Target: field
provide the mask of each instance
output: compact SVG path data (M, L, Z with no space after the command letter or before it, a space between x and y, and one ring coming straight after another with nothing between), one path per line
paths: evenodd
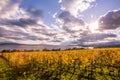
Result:
M0 53L0 80L120 80L120 48L101 48L96 49L92 49L76 50L72 50L54 51L43 51L21 52L10 52Z

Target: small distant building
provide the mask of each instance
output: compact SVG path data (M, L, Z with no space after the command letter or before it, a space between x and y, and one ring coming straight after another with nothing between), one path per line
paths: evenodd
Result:
M94 47L88 47L88 49L94 49Z
M85 49L94 49L94 47L82 47Z

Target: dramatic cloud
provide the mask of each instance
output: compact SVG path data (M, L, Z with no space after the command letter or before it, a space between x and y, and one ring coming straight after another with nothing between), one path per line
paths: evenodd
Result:
M108 30L112 29L110 30L115 29L119 27L120 27L120 10L118 10L116 11L109 12L104 16L102 16L99 20L99 25L100 29L104 29L103 30L105 29Z
M36 9L33 7L29 7L26 9L25 9L21 7L20 7L22 0L14 0L16 1L10 0L3 0L1 1L0 2L1 6L0 11L0 33L1 31L0 36L1 43L3 41L12 42L29 44L31 40L32 41L35 43L35 42L36 41L40 41L43 42L41 41L47 40L45 41L49 40L49 37L47 35L53 36L52 35L54 34L52 33L48 33L49 30L45 28L48 27L42 23L43 13L43 11L38 9ZM44 32L41 33L33 32L33 29L36 29L40 31L44 31ZM40 42L36 42L36 43L38 43L39 45ZM46 33L45 31L46 30Z
M58 45L62 45L79 44L84 45L84 43L88 42L88 43L92 42L103 41L113 41L114 38L116 41L119 40L120 36L119 37L120 17L120 10L110 12L103 16L99 18L99 30L92 33L88 26L92 23L87 23L81 19L80 15L85 15L82 12L92 7L93 7L94 4L91 4L96 1L94 0L58 0L57 6L58 7L53 10L49 10L52 8L50 8L51 6L54 7L54 5L50 4L46 6L44 5L38 5L38 3L31 3L31 0L0 0L0 43L5 42L11 42L25 44L47 44ZM113 32L113 34L111 34L110 30L114 31ZM95 24L92 28L96 26ZM102 34L101 30L102 31L104 32ZM36 1L40 2L39 0ZM55 3L56 5L56 2L52 2ZM102 30L104 30L105 28L105 31ZM116 33L115 31L116 29ZM43 2L45 1L46 2L45 0Z
M68 11L65 11L63 12L58 16L59 20L63 25L62 24L63 29L70 33L71 33L82 30L83 29L85 24L83 20L76 18L69 13Z
M0 11L0 17L1 15L0 19L0 23L1 25L14 26L18 26L25 27L29 25L29 26L32 25L37 25L38 22L43 22L38 20L41 20L43 17L43 11L41 10L33 8L35 7L30 7L27 9L22 8L20 7L22 0L6 0L2 1L4 0L0 1L1 6Z
M32 31L33 28L31 29L26 30L28 29L23 29L27 31L23 31L22 29L18 28L17 30L9 29L10 28L6 29L5 27L0 27L0 33L1 31L0 36L0 37L13 42L20 43L18 42L23 43L23 41L27 41L30 40L35 42L36 40L40 40L41 42L45 40L47 41L50 40L50 37L44 34L40 33L39 34ZM18 27L14 27L14 29L16 28ZM30 42L26 43L26 44L30 44L28 43ZM38 30L40 30L39 28Z
M116 34L102 33L91 33L93 34L89 34L85 35L87 34L81 36L81 38L74 42L71 43L81 44L79 45L84 45L84 43L88 42L86 43L93 42L97 42L102 40L103 41L108 38L116 38L118 36Z
M109 34L101 33L93 33L91 34L86 35L88 36L83 36L81 40L80 38L80 41L84 41L89 42L90 41L91 43L91 41L104 40L106 38L117 37L117 35L113 34L111 34L107 33Z
M91 7L91 3L95 1L96 0L59 0L59 3L62 3L61 8L62 10L69 11L72 15L77 16L79 15L79 12L82 12L86 10Z

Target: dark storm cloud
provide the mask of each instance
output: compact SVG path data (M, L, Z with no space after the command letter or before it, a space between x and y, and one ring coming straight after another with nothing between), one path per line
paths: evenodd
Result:
M63 25L62 25L64 30L66 30L68 32L72 33L76 31L75 29L74 31L74 27L77 26L79 31L80 29L81 28L79 27L84 26L84 21L75 17L70 14L70 12L66 11L63 12L57 17L62 21Z
M120 27L120 10L116 10L118 11L113 11L109 12L104 16L103 16L99 19L99 23L100 29L115 29L119 27Z
M10 25L13 26L11 25L16 26L25 27L29 25L36 25L38 23L34 20L30 19L19 18L21 19L15 20L5 19L1 19L0 22L0 24L5 25Z

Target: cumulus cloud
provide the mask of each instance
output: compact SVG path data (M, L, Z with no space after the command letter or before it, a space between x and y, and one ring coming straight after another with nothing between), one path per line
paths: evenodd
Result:
M11 0L1 0L0 2L1 6L0 11L0 17L1 15L0 20L0 24L3 25L12 26L16 26L27 27L29 25L34 25L36 26L38 22L43 22L39 20L43 18L43 10L35 9L34 7L30 7L27 9L22 8L20 7L21 3L23 0L13 0L15 1Z
M0 15L1 17L0 18L12 19L17 17L18 18L22 16L27 17L27 15L20 15L26 12L18 7L21 5L19 4L23 1L21 0L0 0L0 6L1 4L0 11Z
M1 0L0 3L1 4L0 11L0 33L1 31L0 36L1 43L2 42L6 41L9 42L7 41L13 42L27 44L31 44L29 43L33 42L33 44L38 44L46 41L53 40L51 39L49 38L55 35L55 34L53 30L51 29L46 29L49 27L45 25L42 20L43 16L43 10L37 9L34 7L29 7L26 9L25 9L21 7L20 7L22 0L14 0L16 1L10 0ZM33 30L37 30L38 31L33 31ZM38 32L39 30L39 34Z
M85 24L83 20L77 18L71 15L71 13L67 11L62 12L59 16L58 15L59 20L62 24L62 28L66 31L70 33L76 32L81 30L82 29L83 29Z
M62 3L61 8L63 10L68 11L74 16L78 16L80 11L81 12L82 12L86 10L91 7L91 3L95 1L96 0L59 0L60 3Z
M118 29L116 28L120 27L120 10L116 10L118 11L113 11L109 12L105 15L101 17L100 17L99 21L99 25L100 29L105 30L103 29L107 30Z

